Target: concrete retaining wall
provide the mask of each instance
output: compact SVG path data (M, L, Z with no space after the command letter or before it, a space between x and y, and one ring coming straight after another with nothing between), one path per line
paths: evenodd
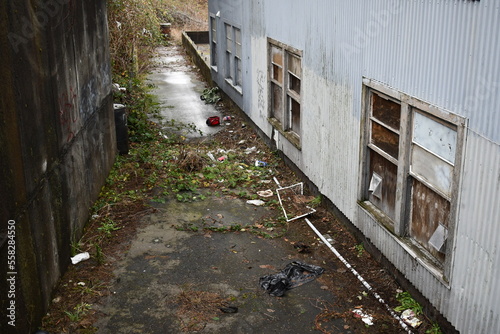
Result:
M89 214L89 208L96 199L115 158L116 148L112 100L106 4L104 0L77 1L73 0L7 0L0 3L0 117L0 297L1 315L8 309L7 316L0 319L0 333L29 333L35 330L46 311L58 280L69 264L71 243L79 239Z
M191 31L189 32L183 32L182 37L182 44L184 49L193 62L199 69L202 75L209 85L213 86L213 84L210 66L205 61L200 54L197 49L197 45L205 44L208 48L209 40L209 35L208 31Z

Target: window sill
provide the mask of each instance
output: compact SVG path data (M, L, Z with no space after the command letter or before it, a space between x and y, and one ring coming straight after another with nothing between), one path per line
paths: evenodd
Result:
M241 95L243 95L243 92L241 86L237 85L234 85L233 80L229 78L227 78L225 79L226 83L227 83L235 90Z
M300 137L295 132L289 131L284 131L281 122L280 122L276 119L272 117L268 118L268 122L282 135L292 144L299 150L301 150L301 146Z
M422 247L410 238L406 237L402 237L395 234L392 220L385 216L381 211L368 201L359 201L358 203L359 207L369 215L376 222L389 233L388 233L396 242L401 247L415 260L440 281L445 286L449 289L450 285L449 280L445 277L443 265L439 262Z

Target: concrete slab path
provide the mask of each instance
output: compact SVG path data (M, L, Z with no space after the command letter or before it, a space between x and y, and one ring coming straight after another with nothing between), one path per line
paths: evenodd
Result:
M318 281L313 281L291 290L282 298L269 296L259 285L259 278L266 275L277 273L296 258L297 252L291 245L279 240L266 239L243 231L230 233L208 232L203 228L209 223L218 226L243 226L260 222L271 213L269 209L250 205L240 199L210 196L201 202L183 203L171 199L164 204L154 203L158 211L145 217L146 226L133 237L128 254L117 264L116 279L111 294L99 309L104 315L95 325L100 333L180 333L189 332L220 333L314 333L314 320L320 309L316 304L319 299L332 301L335 297L332 293L322 288ZM219 130L205 125L205 118L218 113L212 105L206 104L198 97L206 86L197 77L189 64L184 59L180 48L174 47L159 50L159 59L162 66L151 74L150 79L156 86L155 92L163 106L161 114L166 118L197 126L207 136ZM198 303L200 315L214 314L207 319L200 318L192 311L198 308L192 304L190 310L182 307L184 303ZM223 313L220 308L231 307L237 313Z

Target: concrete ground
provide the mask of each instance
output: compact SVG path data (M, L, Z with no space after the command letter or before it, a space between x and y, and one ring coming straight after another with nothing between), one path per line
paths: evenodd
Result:
M176 124L192 125L202 132L201 136L207 136L219 131L220 127L208 127L205 120L210 116L218 114L213 105L204 103L200 98L203 92L207 87L205 83L201 81L193 65L186 62L180 46L158 48L158 54L156 58L157 66L148 77L148 81L155 86L153 93L158 97L158 101L161 106L161 114L164 123L174 120ZM189 132L190 127L184 127L183 134L187 137L200 137L200 133L195 131Z
M315 280L287 292L284 297L272 297L259 286L259 277L276 273L297 258L290 254L297 253L291 246L279 240L267 239L243 231L229 233L207 232L203 229L207 223L216 226L243 226L257 223L273 213L268 208L251 205L240 199L208 196L204 201L187 203L170 200L163 204L153 203L158 210L145 218L147 225L133 237L129 253L117 265L116 282L112 289L113 293L99 310L105 315L95 325L100 333L178 333L196 331L207 333L305 333L314 332L314 319L320 310L315 304L317 299L331 300L336 297ZM179 47L159 49L159 67L148 77L156 87L154 91L162 105L161 113L165 120L174 119L185 124L194 124L205 136L215 133L221 127L208 127L205 123L206 117L218 114L213 105L200 101L200 96L206 85L199 80L191 65L187 64ZM195 132L184 135L194 137L201 136ZM200 320L201 314L210 318ZM226 311L237 311L233 313L224 313L221 308ZM178 226L190 227L184 230Z
M317 326L318 319L328 320L328 333L369 333L374 331L353 315L353 309L369 307L377 320L379 329L386 328L386 333L399 333L398 324L393 323L389 314L365 292L363 287L329 251L325 246L309 236L309 242L321 249L323 255L299 253L294 244L285 238L270 239L241 230L242 226L261 224L267 217L280 215L267 207L254 206L235 196L217 196L206 192L204 200L184 203L171 198L164 203L150 203L157 209L145 217L143 227L131 238L129 251L115 266L115 278L111 295L94 308L102 315L93 326L101 333L319 333ZM163 119L194 125L203 132L185 133L186 137L199 137L213 134L224 127L208 127L205 123L206 117L219 114L213 105L206 104L198 97L206 87L194 68L185 61L181 47L170 47L159 50L160 65L149 77L162 104ZM259 279L264 276L277 273L294 260L325 267L325 273L316 279L286 292L283 297L272 297L259 286ZM385 271L375 267L372 274L378 277ZM384 281L389 293L393 294L392 282ZM294 236L300 239L304 232L300 231ZM293 226L304 223L296 220Z
M219 226L254 224L269 215L268 209L250 205L239 199L208 198L203 201L192 203L181 203L175 200L157 206L158 211L146 218L147 226L138 232L125 259L118 265L119 269L115 272L117 279L105 306L100 311L108 315L95 324L99 329L98 333L178 333L194 331L208 333L314 333L314 319L320 310L315 304L318 299L331 301L336 298L330 291L322 289L320 283L316 280L288 291L284 297L271 297L259 285L259 277L275 273L297 258L290 254L296 253L281 241L262 238L246 232L208 233L203 230L203 224L216 222ZM196 314L191 312L199 306L188 305L188 310L182 308L184 300L178 297L183 294L190 295L188 303L200 303L199 308L209 319L196 319ZM219 310L225 307L237 308L237 313L225 313ZM175 227L180 224L191 227L187 232ZM208 298L199 297L206 293Z

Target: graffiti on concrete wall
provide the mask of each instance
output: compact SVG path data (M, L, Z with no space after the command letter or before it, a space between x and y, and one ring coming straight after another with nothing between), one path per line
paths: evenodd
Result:
M64 135L66 135L66 142L70 141L75 137L76 129L76 124L79 117L77 109L77 95L74 89L70 87L69 91L62 94L59 98L59 119L62 130Z

